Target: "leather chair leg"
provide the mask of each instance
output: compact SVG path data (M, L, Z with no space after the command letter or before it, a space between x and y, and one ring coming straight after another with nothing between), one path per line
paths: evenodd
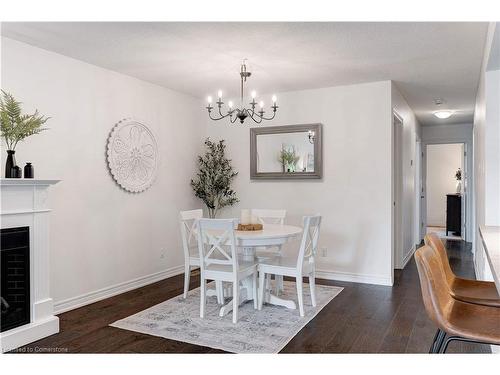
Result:
M471 343L480 344L490 345L494 345L494 344L487 342L479 341L461 337L459 336L450 336L444 343L440 349L439 353L443 353L442 354L446 353L447 348L449 344L453 341L459 341Z
M435 352L436 344L440 335L441 331L442 330L438 329L437 330L433 339L431 346L429 350L429 354L433 353Z

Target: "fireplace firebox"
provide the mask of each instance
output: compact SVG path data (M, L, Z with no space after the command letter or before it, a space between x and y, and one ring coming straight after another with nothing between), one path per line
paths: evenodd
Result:
M20 227L16 228L0 229L1 243L0 249L1 267L1 332L5 331L30 323L30 270L29 255L30 251L29 242L29 227Z

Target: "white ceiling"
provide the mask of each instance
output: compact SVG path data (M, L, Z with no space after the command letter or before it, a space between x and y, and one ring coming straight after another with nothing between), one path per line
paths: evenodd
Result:
M216 90L220 88L235 98L239 89L239 66L242 58L248 58L252 74L247 88L269 93L324 87L390 79L394 81L413 109L423 125L450 123L471 122L487 30L487 23L238 23L131 23L2 23L2 34L11 38L199 97L216 94ZM432 100L437 97L444 98L445 104L441 107L457 111L449 120L438 120L431 114L436 108Z

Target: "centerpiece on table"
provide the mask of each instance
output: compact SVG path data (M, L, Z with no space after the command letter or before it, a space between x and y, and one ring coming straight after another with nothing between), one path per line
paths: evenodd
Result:
M257 216L252 214L250 209L242 209L241 211L240 222L238 226L237 230L242 231L258 231L263 229L263 224L259 222L259 220Z
M205 154L198 157L198 165L199 169L196 178L191 180L191 186L194 190L195 196L201 199L207 207L210 218L215 218L220 210L225 207L233 205L239 201L234 190L231 187L232 182L238 173L233 170L230 159L225 156L225 141L221 140L217 142L212 142L208 137L205 142L206 150Z
M22 114L21 102L16 101L14 97L9 93L2 90L0 98L0 119L1 135L4 139L7 147L7 157L5 169L5 177L8 178L20 177L20 168L16 165L15 154L15 149L18 143L28 137L46 130L43 126L49 118L39 114L38 109L32 114Z

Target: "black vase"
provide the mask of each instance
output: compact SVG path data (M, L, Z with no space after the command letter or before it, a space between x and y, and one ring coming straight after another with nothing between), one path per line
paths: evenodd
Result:
M7 150L8 155L7 156L6 164L5 169L5 177L8 178L16 178L16 176L12 174L16 172L14 168L16 165L15 155L15 151L13 150Z
M12 168L11 177L16 178L21 178L22 176L22 169L18 166L17 165Z
M34 178L34 169L31 163L29 162L27 162L24 168L24 178Z

